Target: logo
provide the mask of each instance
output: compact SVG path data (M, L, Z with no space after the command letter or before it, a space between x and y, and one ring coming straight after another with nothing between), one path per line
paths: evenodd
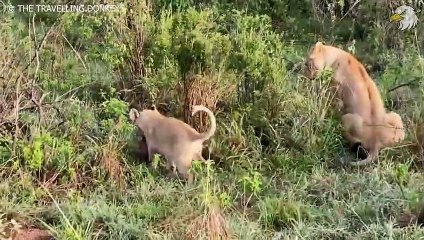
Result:
M413 8L409 6L408 6L403 5L398 7L390 17L390 22L399 22L399 29L402 31L409 29L410 29L416 26L418 19Z

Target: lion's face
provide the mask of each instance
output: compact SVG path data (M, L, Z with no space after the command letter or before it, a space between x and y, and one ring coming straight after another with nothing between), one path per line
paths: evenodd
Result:
M157 111L156 107L153 107L153 110L149 109L145 109L140 112L139 111L135 109L131 109L129 115L130 120L142 131L146 131L144 130L149 127L151 124L156 122L159 117L160 119L161 114Z
M394 112L390 112L386 114L386 121L389 126L389 128L385 131L383 133L384 140L386 145L393 145L397 142L398 142L402 141L405 137L405 132L403 128L403 122L399 114L398 114Z
M324 69L325 65L324 46L321 42L317 42L315 46L311 49L308 57L306 60L305 65L305 69L304 74L307 78L312 79L314 79L318 72L322 71Z

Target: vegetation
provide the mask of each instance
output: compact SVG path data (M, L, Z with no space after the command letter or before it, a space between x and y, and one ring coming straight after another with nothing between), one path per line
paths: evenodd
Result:
M5 12L0 17L0 237L15 235L18 229L35 228L46 229L58 239L417 239L423 236L424 230L416 227L398 228L395 223L416 212L423 197L424 69L424 27L419 23L415 29L400 32L395 23L389 23L389 13L402 2L378 1L328 0L222 0L204 1L196 0L106 1L118 7L101 12ZM301 70L309 48L318 40L338 46L355 54L377 83L388 108L400 113L407 129L407 139L394 148L381 151L378 163L359 168L342 165L337 159L348 153L340 131L340 120L329 104L332 96L326 89L327 81L311 81L302 77ZM163 158L156 157L151 165L144 162L137 130L128 119L130 107L141 109L155 104L163 114L183 119L201 131L208 127L207 118L191 118L189 111L192 104L203 104L215 111L218 121L218 130L208 145L211 160L206 163L194 162L196 179L192 186L165 176ZM4 4L58 4L58 1L11 1ZM416 9L424 8L420 2L404 1ZM96 5L96 1L83 0L77 4ZM424 15L422 10L417 16L422 22ZM408 85L393 90L403 82Z

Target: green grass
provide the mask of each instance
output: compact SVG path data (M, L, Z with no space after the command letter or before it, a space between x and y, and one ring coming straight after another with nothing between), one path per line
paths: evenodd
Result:
M307 0L303 7L281 0L273 7L267 2L246 1L247 11L240 11L242 4L231 1L215 1L211 8L200 7L189 1L173 2L170 10L166 1L161 1L150 11L140 3L134 7L136 29L129 29L125 23L127 16L121 12L98 15L64 14L45 40L38 57L25 68L34 53L34 48L48 31L43 24L48 25L58 17L38 16L35 29L28 24L29 15L20 16L26 21L6 14L0 27L0 67L0 157L0 239L3 229L8 234L14 226L32 226L48 230L58 239L219 239L372 239L422 239L424 230L418 227L398 228L394 225L404 213L416 212L422 205L424 182L419 155L413 147L416 142L414 130L423 120L422 83L411 89L415 96L400 96L411 101L393 110L401 114L407 130L406 140L394 148L381 151L378 162L359 168L342 165L338 159L349 152L345 150L340 127L340 118L334 110L326 81L310 81L301 76L300 69L309 48L319 37L347 49L345 38L352 38L345 25L317 32L316 26L327 22L305 23L305 15L315 11ZM155 157L155 164L149 165L140 161L136 130L128 118L129 107L148 106L151 102L169 111L165 114L183 119L184 88L189 74L197 74L200 84L209 94L201 93L197 101L219 100L226 108L216 108L217 132L208 143L212 159L206 163L196 162L193 167L196 179L192 186L168 177L164 169L166 159ZM392 86L423 77L424 63L418 42L410 32L400 40L389 33L382 33L380 24L389 27L385 20L379 19L367 26L367 37L356 42L357 57L366 65L382 64L386 68L372 73L386 101L392 97L385 91ZM400 41L407 46L402 51L386 46L383 40ZM140 42L139 29L143 29L144 42ZM367 14L357 22L369 22ZM40 95L33 98L28 94L31 90ZM34 103L46 94L40 106ZM17 119L15 106L21 107ZM295 8L288 13L287 4ZM288 14L280 17L279 10ZM29 33L37 35L37 42Z

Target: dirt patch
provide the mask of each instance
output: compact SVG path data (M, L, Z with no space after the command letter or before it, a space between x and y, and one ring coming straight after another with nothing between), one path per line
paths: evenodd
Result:
M31 228L27 229L23 229L18 232L12 239L13 240L55 240L55 239L47 230L43 230L35 228Z

